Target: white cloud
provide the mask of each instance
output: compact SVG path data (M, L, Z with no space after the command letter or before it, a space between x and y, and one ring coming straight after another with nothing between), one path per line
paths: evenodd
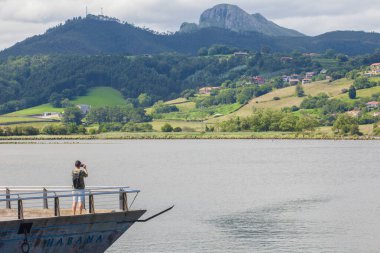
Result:
M187 0L172 0L168 1L160 0L0 0L0 49L11 45L30 36L43 33L48 28L76 16L84 16L86 5L90 13L99 14L102 7L105 15L112 16L131 23L161 31L176 31L183 21L197 22L202 11L222 2L219 0L193 1ZM377 13L380 8L380 1L366 0L337 0L333 1L329 0L310 1L300 0L238 0L232 1L224 0L224 3L234 4L239 6L250 13L259 13L283 26L298 30L309 35L314 35L334 30L355 30L376 31L380 32L380 28L376 24L380 24L380 17Z
M294 28L308 35L318 35L329 31L344 30L366 31L369 32L380 32L380 27L376 25L380 21L377 10L368 10L363 12L337 16L329 16L325 15L306 17L299 18L297 17L291 18L293 17L273 20L278 24L283 26L288 27ZM363 20L363 16L365 17Z

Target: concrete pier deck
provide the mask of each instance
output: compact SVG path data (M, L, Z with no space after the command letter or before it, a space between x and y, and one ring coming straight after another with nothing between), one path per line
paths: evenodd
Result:
M24 219L28 219L43 218L55 217L54 210L55 209L45 209L29 208L25 208L24 211ZM0 222L3 221L17 220L18 218L18 210L16 209L0 209ZM72 216L73 214L71 209L60 209L60 216ZM96 213L110 213L117 212L114 210L102 210L98 209L97 208ZM82 214L90 214L88 210L83 210ZM79 215L79 211L77 209L77 215Z

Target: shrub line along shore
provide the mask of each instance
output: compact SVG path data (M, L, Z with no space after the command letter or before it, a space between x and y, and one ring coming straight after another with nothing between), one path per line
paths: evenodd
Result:
M16 136L0 137L0 144L7 144L22 141L56 141L65 140L69 141L84 140L182 140L180 139L187 140L197 139L206 140L247 140L251 139L264 140L339 140L380 140L380 137L364 135L366 136L340 136L316 134L279 133L264 133L243 132L239 133L177 133L137 133L135 134L111 133L95 135L65 135L49 136L45 135L33 136Z

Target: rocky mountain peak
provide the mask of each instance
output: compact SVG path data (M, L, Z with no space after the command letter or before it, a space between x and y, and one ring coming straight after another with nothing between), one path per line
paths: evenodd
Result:
M203 12L200 18L199 22L198 29L214 27L225 29L237 32L257 32L272 36L302 36L304 35L294 30L289 29L279 26L271 21L267 20L265 17L258 13L254 14L250 14L245 11L239 7L235 5L225 4L220 4ZM189 25L183 25L183 29L180 30L183 32L194 31L195 27L194 24L191 24L191 30Z

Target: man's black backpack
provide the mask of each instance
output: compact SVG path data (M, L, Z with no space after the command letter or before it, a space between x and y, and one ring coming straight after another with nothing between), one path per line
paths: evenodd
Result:
M73 179L72 177L73 183L74 190L75 189L80 189L81 185L81 183L80 176L81 172L77 173L73 173Z

